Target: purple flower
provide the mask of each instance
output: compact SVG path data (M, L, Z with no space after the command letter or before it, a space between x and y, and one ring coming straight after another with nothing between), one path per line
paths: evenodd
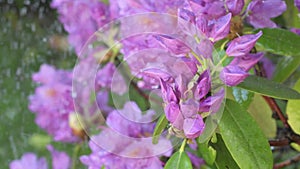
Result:
M45 158L39 158L33 153L25 153L21 158L20 160L15 160L10 163L10 169L47 169L48 164ZM51 154L52 158L52 168L55 169L66 169L70 168L71 160L69 156L64 152L60 152L54 149L52 145L48 145L47 148Z
M300 0L294 0L294 5L297 7L299 12L300 12Z
M35 94L30 96L29 99L30 100L29 109L36 114L36 123L43 129L47 131L50 135L54 136L54 140L56 141L71 142L78 141L78 137L72 134L72 130L69 125L69 115L74 112L74 108L72 96L72 76L71 72L67 71L60 70L56 70L52 67L47 65L42 65L40 70L41 71L33 75L33 80L34 80L43 84L35 89Z
M78 55L83 46L91 35L102 26L110 20L109 15L109 7L100 1L94 0L75 0L77 1L69 0L54 0L51 5L52 7L57 9L59 14L59 18L61 22L64 26L64 28L69 34L69 42L75 49Z
M249 53L254 46L256 42L262 35L262 31L261 31L254 35L244 35L240 37L236 38L232 41L230 43L227 49L226 48L226 53L228 56L232 56L239 57L243 56Z
M226 37L229 33L230 27L231 13L228 14L223 16L215 20L210 21L209 24L213 25L212 28L211 32L210 30L210 36L208 37L214 39L211 41L215 42L220 40Z
M230 64L232 66L237 66L241 68L245 71L249 71L257 62L263 58L264 54L261 52L259 53L253 54L249 54L251 53L244 55L246 56L237 57L232 60Z
M162 163L159 159L159 155L164 155L169 156L172 149L171 144L168 140L161 138L157 145L152 145L152 138L145 138L154 130L153 123L150 123L155 112L149 111L143 115L137 105L133 102L129 102L125 104L124 109L116 110L109 114L107 118L107 125L111 128L106 128L98 135L92 136L89 145L92 151L91 155L85 155L80 157L81 162L88 166L91 169L101 168L103 166L108 169L117 168L163 168Z
M64 152L60 152L54 149L52 145L48 145L47 147L48 151L50 151L52 158L52 168L55 169L69 169L71 165L71 160L69 156Z
M254 0L250 2L247 9L248 13L248 17L246 19L248 22L256 28L263 28L267 27L272 28L278 27L276 25L271 19L280 15L285 11L287 7L285 2L281 0Z
M300 36L300 29L298 28L293 28L291 29L290 30L290 31L295 33ZM300 2L299 0L299 4L300 6Z
M20 160L15 160L10 163L10 169L47 169L47 162L45 158L39 158L33 153L25 153L21 158Z
M221 79L226 85L231 86L235 86L242 82L249 74L244 70L241 68L237 66L229 66L231 65L224 67L220 74L220 77Z
M178 39L175 38L170 36L164 35L156 35L154 36L160 43L160 44L171 52L176 55L185 55L191 51L191 49L185 44Z
M226 5L228 9L232 14L232 15L236 15L240 14L240 13L242 10L244 6L244 0L225 0Z
M188 118L184 119L183 128L185 135L187 138L192 139L196 138L204 131L205 125L203 120L201 116L197 114L195 117Z
M189 3L193 11L196 15L196 16L203 15L208 19L215 19L225 15L226 14L226 10L224 4L224 2L219 0L212 0L206 1L208 0L188 0Z
M224 90L223 88L221 89L213 95L208 97L202 101L201 101L199 105L199 110L197 111L202 112L211 112L213 114L217 112L220 108L225 95Z
M199 81L196 87L195 94L194 92L194 97L196 100L200 100L201 99L205 96L207 95L210 90L211 86L211 79L209 73L209 71L207 70L205 71L201 74L201 75L199 79Z

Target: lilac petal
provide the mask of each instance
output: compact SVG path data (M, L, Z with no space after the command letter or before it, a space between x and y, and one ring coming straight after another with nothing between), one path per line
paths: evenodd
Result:
M174 102L170 102L169 104L168 102L165 108L166 117L170 123L174 123L176 120L181 114L180 108L178 104Z
M184 119L183 128L185 135L187 138L192 139L197 138L204 130L205 126L204 122L202 118L198 113L194 118L188 118Z
M300 36L300 29L298 28L291 28L290 31ZM300 0L299 1L299 6L300 4Z
M47 148L50 152L52 157L52 168L55 169L66 169L70 168L71 164L71 160L69 156L64 152L60 152L54 149L55 148L51 145L48 145Z
M238 57L243 56L249 53L254 46L256 42L262 35L262 31L261 31L254 35L253 34L249 35L245 35L237 38L232 41L231 42L228 47L226 51L226 54L229 56L233 56Z
M226 15L221 17L216 20L213 21L213 27L211 32L210 33L210 38L214 39L211 41L215 42L220 40L224 38L229 34L230 28L230 22L232 15L231 13L230 13Z
M195 21L196 17L194 13L186 9L182 8L181 7L178 11L178 16L183 19L189 22L194 23L195 23Z
M161 79L165 82L171 82L173 81L173 77L169 73L157 68L150 68L142 70L142 74L146 76L147 76L157 79Z
M197 52L195 53L199 54L198 53L205 58L209 59L212 58L212 54L214 49L213 43L210 40L206 39L202 39L198 45L197 48ZM199 61L195 60L196 61L198 62ZM199 64L201 63L197 63Z
M216 93L212 96L211 96L200 102L199 109L198 111L201 112L208 112L215 113L219 111L217 110L219 110L225 95L224 89L222 89Z
M164 35L155 35L154 37L159 41L162 46L170 51L170 52L175 54L176 55L184 55L190 52L192 50L189 47L178 39L174 38L170 36Z
M263 28L268 27L272 28L276 27L276 24L272 21L270 19L278 16L282 14L286 9L286 3L282 0L254 0L249 3L247 10L249 14L248 18L247 16L247 21L256 28Z
M249 74L246 72L241 68L237 66L227 66L225 67L224 67L220 74L220 77L221 79L226 85L231 86L235 86L242 82Z
M234 58L230 64L232 66L237 66L241 68L246 71L249 71L259 60L263 58L264 55L261 51L260 53L252 54L246 54L245 56L239 57Z
M183 118L189 118L197 114L198 113L199 103L196 101L192 99L190 99L180 104L180 108L183 116L185 117Z
M169 84L160 79L160 85L163 98L164 101L167 102L178 102L178 98L176 94L172 88Z
M233 15L237 15L241 12L243 8L245 3L244 4L244 0L225 0L226 4L226 5L229 10Z
M224 6L224 2L222 1L216 1L208 0L210 1L204 0L188 0L189 4L193 11L197 16L200 15L204 15L209 19L215 19L225 15L226 14L226 10Z
M10 169L47 169L48 167L47 162L45 158L39 158L39 160L35 153L25 153L21 158L20 160L15 160L10 163Z
M209 71L207 70L205 71L204 71L201 75L199 79L200 80L196 87L195 94L194 92L194 97L196 100L200 100L201 99L205 96L207 95L210 90L211 86L211 79L209 73Z

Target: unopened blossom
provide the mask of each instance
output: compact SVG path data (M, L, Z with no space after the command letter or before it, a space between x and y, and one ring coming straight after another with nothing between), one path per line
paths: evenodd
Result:
M248 22L256 28L266 28L264 27L274 28L278 26L270 19L273 18L274 18L282 14L287 8L286 3L282 0L254 0L250 2L247 9L248 15L246 19L247 21Z
M263 58L264 55L261 51L260 53L252 54L250 53L240 57L236 57L231 61L230 65L235 66L237 66L241 68L246 71L248 71L253 67L254 67L255 64L257 64L257 62Z
M47 162L45 158L39 158L33 153L26 153L20 158L22 159L12 161L9 166L10 168L11 169L47 169L48 167Z
M241 68L237 66L229 66L231 65L224 67L220 74L220 77L221 79L226 85L231 86L235 86L242 82L249 74L244 70Z
M183 128L184 134L185 134L187 138L192 139L197 138L204 130L205 125L203 120L201 116L198 114L197 114L193 117L192 117L184 119Z
M228 14L223 16L215 20L210 20L208 24L213 26L212 27L210 33L209 38L211 38L213 42L219 41L220 40L224 38L228 35L230 28L230 22L232 14L230 13Z
M243 8L245 3L244 0L225 0L226 5L228 9L232 14L232 15L236 15L240 14Z
M240 57L245 55L248 54L255 45L256 41L262 36L262 31L261 31L256 34L246 35L245 35L236 38L230 42L228 48L226 49L226 53L229 57L230 56Z
M106 128L98 135L92 136L89 145L92 151L91 155L85 155L80 157L81 162L88 166L91 169L97 169L103 167L108 169L127 168L135 168L139 169L146 168L163 168L163 163L159 160L159 156L164 155L169 156L171 151L171 143L165 139L160 139L157 145L152 145L152 139L146 138L148 134L153 132L154 126L151 122L155 111L150 110L142 115L141 111L134 102L127 102L122 109L116 110L110 113L107 118L107 122L108 128Z
M162 45L171 52L175 54L176 55L185 55L185 54L190 52L191 50L188 46L178 39L175 38L170 36L164 35L156 35L155 37L160 43Z

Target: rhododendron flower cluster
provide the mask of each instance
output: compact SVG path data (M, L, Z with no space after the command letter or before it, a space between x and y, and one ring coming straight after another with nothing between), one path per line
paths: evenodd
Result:
M249 75L254 74L253 68L260 62L264 63L267 78L271 78L273 70L271 61L264 57L265 53L255 47L260 38L264 36L263 31L245 31L243 27L254 28L273 28L280 27L272 19L282 14L288 8L283 0L253 0L246 4L244 0L159 0L111 0L107 1L91 0L53 0L52 7L57 9L59 19L68 34L70 46L75 49L78 58L78 62L73 70L59 70L49 65L42 65L39 72L34 74L31 79L40 84L29 98L30 102L29 108L36 116L36 123L57 141L78 144L88 143L91 153L79 156L80 161L90 169L103 168L161 168L168 166L167 161L176 152L183 153L185 144L198 144L206 143L217 138L215 131L222 114L226 98L226 89L231 87L240 85ZM9 166L13 169L28 162L29 168L48 168L44 158L39 159L33 154L26 154L20 160L14 161ZM190 147L185 155L191 159L191 165L199 168L207 160L206 156L199 156L198 149ZM62 165L69 166L70 160L65 154L61 154L49 146L49 150L53 156L53 168L58 168ZM209 144L205 144L207 151L213 152ZM158 32L148 31L148 27L154 27ZM295 0L295 5L299 8L300 1ZM147 30L143 34L134 30ZM292 29L296 33L300 32L296 29ZM108 35L102 34L109 31ZM183 144L178 147L178 142Z

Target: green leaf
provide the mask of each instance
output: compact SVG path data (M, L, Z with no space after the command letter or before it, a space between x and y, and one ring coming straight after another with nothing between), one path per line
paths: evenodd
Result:
M159 119L154 130L153 135L152 142L153 144L157 144L160 136L163 131L167 126L168 124L168 120L166 118L165 114L162 114Z
M276 123L275 119L272 118L272 113L273 113L271 109L261 95L256 94L253 99L253 101L250 105L248 109L248 111L252 116L258 124L259 126L262 130L267 138L274 138L276 135Z
M300 118L300 100L289 100L287 104L286 112L288 116L288 122L295 133L300 134L300 122L299 124ZM300 78L295 85L294 88L295 90L300 91Z
M206 164L210 165L211 166L215 162L216 156L216 151L213 147L208 145L208 141L204 143L199 143L198 141L198 150L200 153L202 158L205 160Z
M285 1L287 6L287 9L283 14L284 19L286 24L284 25L287 27L293 27L295 28L300 27L300 22L298 14L299 13L297 8L294 4L292 0L287 0L289 1Z
M272 168L273 163L273 159L271 150L268 141L259 127L255 121L244 108L237 103L231 100L227 100L224 113L222 118L219 124L220 133L223 139L226 146L240 168L267 169Z
M288 56L300 57L300 49L299 51L300 43L300 36L296 36L294 33L287 30L276 28L271 29L269 28L264 28L266 29L262 29L263 34L256 43L258 47L258 49L276 54Z
M292 73L296 71L300 64L300 57L295 57L287 56L289 57L284 57L279 60L274 73L272 80L278 82L282 83L283 82L289 78Z
M235 161L231 155L226 147L222 138L221 139L221 135L217 134L217 140L218 140L216 144L212 144L212 145L215 149L217 151L217 155L216 158L215 163L218 169L227 169L225 168L232 169L239 169L239 168Z
M254 96L254 93L247 90L236 87L232 87L232 93L234 97L235 101L242 105L243 107L248 108L251 103Z
M191 169L193 168L190 160L187 154L184 152L177 151L177 152L173 154L169 160L167 162L164 168L165 169Z
M286 86L270 80L260 77L252 75L250 75L241 83L237 86L257 93L263 94L261 95L269 96L275 98L288 100L289 99L300 99L300 94L296 91Z

